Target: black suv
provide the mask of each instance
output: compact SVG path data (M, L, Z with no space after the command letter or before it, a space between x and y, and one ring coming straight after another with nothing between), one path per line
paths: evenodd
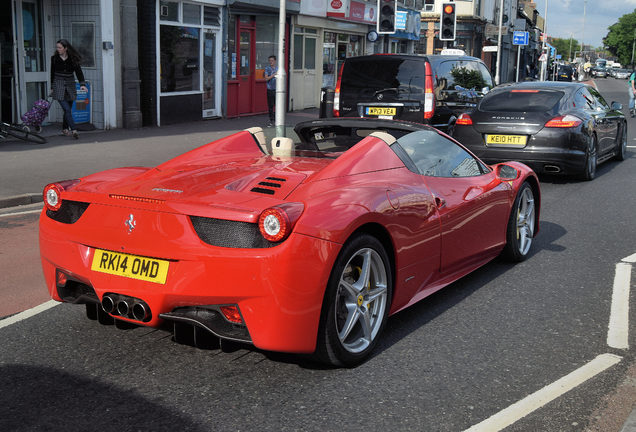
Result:
M480 59L468 56L442 55L375 54L364 56L346 58L335 89L333 111L335 117L365 117L389 119L397 119L428 124L451 133L457 118L462 113L475 107L477 103L494 85L493 79L485 65Z

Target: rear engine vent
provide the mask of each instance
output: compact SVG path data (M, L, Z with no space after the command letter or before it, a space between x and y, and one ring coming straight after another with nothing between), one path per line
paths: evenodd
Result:
M156 204L162 204L166 201L165 200L142 197L114 194L110 194L109 197L113 199L117 199L130 201L147 203Z
M252 192L260 193L264 194L273 195L275 194L276 190L281 188L286 179L282 178L274 177L266 177L264 181L259 182L257 186L251 189Z
M90 204L88 203L76 201L63 200L60 209L56 211L47 210L46 213L48 217L58 222L68 224L72 224L76 222L83 214Z
M213 246L233 248L268 248L279 244L270 242L261 235L258 224L252 223L202 217L190 216L190 219L197 234L202 241Z

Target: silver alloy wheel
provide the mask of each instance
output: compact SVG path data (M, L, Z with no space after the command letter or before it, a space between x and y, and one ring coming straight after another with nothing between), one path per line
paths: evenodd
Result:
M344 349L351 353L358 353L364 351L376 337L381 326L387 305L387 272L382 258L374 249L364 248L357 251L348 261L339 280L335 304L335 318L338 337Z
M526 255L531 247L535 226L535 212L534 197L530 188L526 187L522 192L518 203L516 229L517 227L517 242L520 254L522 255Z

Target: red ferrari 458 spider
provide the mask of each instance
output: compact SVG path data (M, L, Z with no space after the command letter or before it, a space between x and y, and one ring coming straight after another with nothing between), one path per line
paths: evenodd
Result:
M296 125L296 139L275 137L269 142L260 128L244 130L191 151L153 168L132 167L109 170L79 179L49 184L44 189L45 206L40 219L40 247L45 280L53 300L86 305L87 316L104 324L159 326L172 323L175 341L211 348L229 340L248 343L265 350L313 354L331 365L354 366L370 356L389 315L404 309L502 254L515 261L526 259L539 226L540 188L535 174L525 165L513 162L487 166L449 136L427 126L395 121L353 118L316 120Z

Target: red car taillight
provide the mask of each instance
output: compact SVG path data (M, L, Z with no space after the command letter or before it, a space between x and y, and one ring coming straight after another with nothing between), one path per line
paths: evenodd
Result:
M545 124L545 127L554 128L570 128L575 127L581 124L582 120L575 116L571 115L567 115L563 116L558 116L552 119Z
M433 82L432 69L430 63L426 61L425 66L425 84L424 115L424 119L431 119L434 113L435 103Z
M277 206L268 208L261 213L258 223L260 231L264 238L272 242L279 242L288 237L304 209L303 203L287 203Z
M50 184L46 185L43 191L43 200L46 208L51 211L57 211L61 207L62 203L61 195L63 191L70 189L71 187L80 182L80 180L77 179L73 180L68 180L60 182Z
M334 117L339 117L340 115L340 94L342 75L343 70L344 66L344 61L340 68L337 82L336 87L334 93L333 109L333 113Z
M462 113L456 121L456 125L472 125L473 123L471 117L466 113Z

